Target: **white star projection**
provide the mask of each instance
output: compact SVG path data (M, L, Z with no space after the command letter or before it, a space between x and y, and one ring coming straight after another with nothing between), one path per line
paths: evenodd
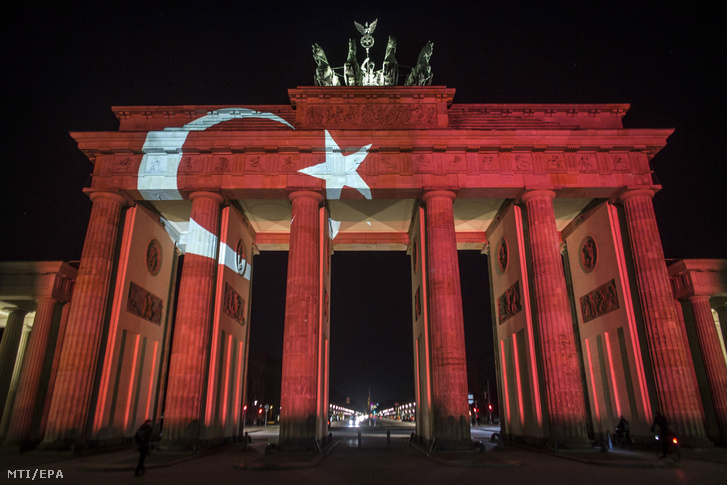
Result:
M371 190L357 172L358 167L365 159L372 144L360 148L356 153L345 156L329 132L325 129L326 155L326 161L298 171L314 177L325 180L327 199L340 199L342 188L346 186L356 189L367 199L371 199Z
M292 129L295 129L289 122L272 113L255 111L247 108L230 107L213 111L180 127L168 127L161 131L149 131L142 150L144 154L139 169L137 187L141 195L147 200L181 200L182 197L177 188L177 172L183 153L183 146L190 131L203 131L219 123L233 119L258 118L269 119L286 125Z

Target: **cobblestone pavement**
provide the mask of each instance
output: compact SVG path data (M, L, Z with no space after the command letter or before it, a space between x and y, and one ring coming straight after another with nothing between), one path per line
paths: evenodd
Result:
M74 457L61 454L31 452L20 454L6 453L0 454L0 483L40 482L51 480L55 483L64 483L112 485L150 481L157 485L213 483L292 484L423 484L536 483L540 485L567 483L595 485L604 484L727 484L727 449L719 448L702 453L685 450L680 464L659 460L654 452L622 452L600 453L596 451L555 454L512 446L499 450L486 440L487 453L429 454L408 442L408 432L393 430L388 445L385 431L363 431L360 449L356 430L334 432L337 443L326 455L298 454L293 457L275 452L265 455L266 444L277 440L275 430L250 430L254 442L245 450L242 444L233 444L202 455L152 453L147 460L147 473L141 477L132 477L137 456L132 449ZM472 434L475 440L489 435L485 431L475 429ZM260 463L277 465L267 470Z

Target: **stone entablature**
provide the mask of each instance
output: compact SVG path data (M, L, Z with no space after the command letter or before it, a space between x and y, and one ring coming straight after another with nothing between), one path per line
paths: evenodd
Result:
M537 104L523 103L501 104L461 104L453 103L455 89L440 87L375 87L307 87L288 90L292 105L244 105L247 109L272 113L293 124L296 129L318 129L325 123L327 129L340 123L347 129L355 128L372 129L373 123L384 128L399 129L415 128L419 129L436 128L500 130L541 129L581 130L586 129L623 129L622 119L631 105L622 103L600 104ZM111 108L120 123L119 132L159 130L169 127L178 127L218 110L230 108L231 105L180 105L176 106L118 106ZM223 127L210 128L214 131L236 129L245 131L287 129L268 120L228 120ZM410 112L407 117L401 112Z
M727 260L715 259L686 259L677 261L667 266L675 298L680 299L686 299L692 296L727 297Z
M179 106L115 107L115 112L120 121L120 132L72 133L80 148L95 164L92 190L120 190L136 201L139 177L154 178L154 187L173 187L182 195L216 186L229 198L286 198L290 189L322 190L324 182L300 171L326 162L325 133L329 132L345 156L371 145L358 170L375 198L418 198L425 187L446 187L458 191L458 197L517 197L523 186L550 187L566 197L614 197L626 186L653 186L649 161L665 144L672 129L622 129L622 118L630 106L626 104L453 104L454 88L414 87L304 87L289 90L291 106L276 105L239 107L203 106ZM150 144L151 134L163 134L166 145ZM342 198L360 197L356 192L344 191Z
M6 262L0 263L0 301L52 299L61 302L70 302L78 269L67 262L52 261L50 262Z
M221 109L228 108L232 105L220 106L190 105L179 105L175 106L116 106L111 108L119 122L119 132L132 132L158 130L162 130L169 127L180 127L192 121ZM226 121L224 127L244 130L265 129L263 130L289 129L269 120L248 119ZM248 109L272 113L292 123L295 121L295 112L292 106L286 105L244 105ZM211 130L219 130L224 128L222 126L212 127Z

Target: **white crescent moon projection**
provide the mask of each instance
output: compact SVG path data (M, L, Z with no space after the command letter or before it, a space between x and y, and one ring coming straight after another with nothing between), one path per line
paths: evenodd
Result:
M245 108L230 107L214 111L180 127L168 127L161 131L149 131L142 149L144 154L139 169L138 176L137 189L145 200L183 200L178 190L177 179L177 172L183 153L182 148L190 131L203 131L219 123L233 119L261 118L276 121L295 129L289 122L270 112L260 112Z

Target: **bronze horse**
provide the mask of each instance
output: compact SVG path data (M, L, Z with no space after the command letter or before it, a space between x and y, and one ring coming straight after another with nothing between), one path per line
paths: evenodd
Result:
M432 81L432 77L431 66L428 64L433 51L433 42L430 41L422 48L416 65L409 74L405 83L406 86L415 85L431 85Z
M398 85L398 63L395 57L397 45L395 37L389 36L388 44L387 44L385 56L382 67L383 75L383 85Z
M317 65L315 76L315 85L320 86L339 86L340 84L338 78L331 68L328 62L324 50L317 44L313 44L312 48L313 50L313 58Z
M358 86L362 84L362 73L356 57L356 52L357 48L354 39L349 39L349 48L347 61L344 65L344 79L347 86Z

